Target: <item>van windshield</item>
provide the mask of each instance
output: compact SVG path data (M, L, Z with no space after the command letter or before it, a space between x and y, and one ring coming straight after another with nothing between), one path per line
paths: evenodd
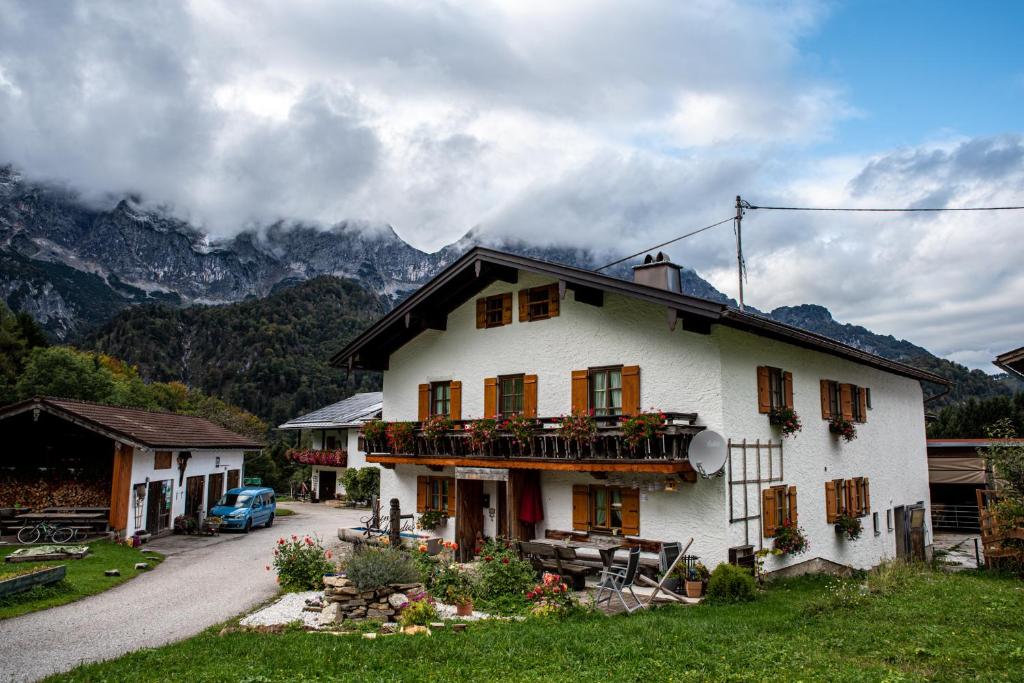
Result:
M251 500L252 496L245 494L227 493L222 497L218 503L218 506L226 506L239 508L248 506L249 501Z

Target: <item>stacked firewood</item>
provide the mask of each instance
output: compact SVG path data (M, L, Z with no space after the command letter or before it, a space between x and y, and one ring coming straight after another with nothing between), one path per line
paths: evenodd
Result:
M0 507L12 507L16 505L29 508L60 507L101 507L109 505L110 497L110 483L96 480L62 479L17 479L8 477L0 480Z

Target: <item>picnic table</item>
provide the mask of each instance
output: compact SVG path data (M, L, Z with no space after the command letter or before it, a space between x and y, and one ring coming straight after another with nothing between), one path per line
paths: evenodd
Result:
M42 512L40 513L30 513L18 515L14 518L19 520L40 521L57 520L68 521L85 521L99 519L106 516L103 512L89 513L66 513Z
M564 547L578 550L583 548L597 550L605 569L610 569L615 563L615 557L616 551L625 547L622 543L623 539L611 536L591 536L584 538L577 538L555 539L550 538L534 539L534 543L541 543L555 547ZM658 570L658 559L654 558L641 556L640 563L645 569Z

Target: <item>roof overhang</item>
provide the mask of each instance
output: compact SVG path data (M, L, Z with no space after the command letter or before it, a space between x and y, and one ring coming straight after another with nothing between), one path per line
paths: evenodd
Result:
M1021 379L1024 379L1024 346L1015 350L1000 354L993 362L997 367Z
M616 294L666 307L671 320L681 319L683 330L707 333L713 324L720 324L829 354L882 370L926 382L947 386L952 383L943 377L851 347L824 336L733 309L723 304L570 266L481 247L474 247L347 345L330 359L333 366L351 369L387 370L390 354L426 330L445 330L449 313L495 281L516 284L520 270L557 280L562 297L572 290L577 301L601 307L605 294Z

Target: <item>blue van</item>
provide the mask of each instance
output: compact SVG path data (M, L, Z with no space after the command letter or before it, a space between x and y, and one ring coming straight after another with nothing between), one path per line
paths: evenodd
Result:
M228 490L215 506L209 510L209 515L222 517L221 529L240 529L247 533L255 526L269 527L273 525L276 508L276 496L273 489L262 487L242 487Z

